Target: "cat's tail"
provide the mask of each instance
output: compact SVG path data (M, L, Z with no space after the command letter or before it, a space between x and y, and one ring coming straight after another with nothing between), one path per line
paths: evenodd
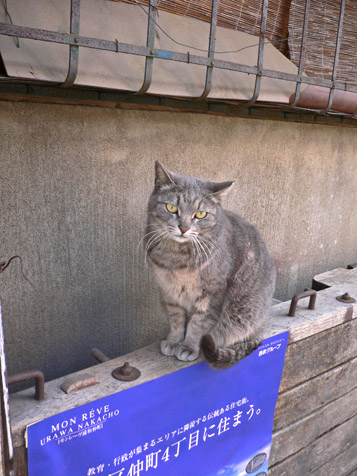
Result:
M229 347L217 347L211 335L207 334L201 337L200 348L204 358L211 367L215 369L224 369L232 366L255 350L260 344L261 340L256 338L254 339L241 341Z

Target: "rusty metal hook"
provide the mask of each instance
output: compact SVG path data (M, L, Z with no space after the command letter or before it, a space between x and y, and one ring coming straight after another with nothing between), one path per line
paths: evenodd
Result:
M35 395L35 399L40 400L44 400L45 396L44 387L45 380L43 372L39 370L28 370L30 371L25 371L17 373L7 378L7 382L8 386L13 384L22 382L34 379L36 380Z
M292 298L290 307L288 315L290 317L294 317L296 312L297 304L299 300L307 297L310 297L308 309L313 310L315 309L315 306L317 297L317 293L315 290L309 289L306 288L303 293L298 294L296 295Z

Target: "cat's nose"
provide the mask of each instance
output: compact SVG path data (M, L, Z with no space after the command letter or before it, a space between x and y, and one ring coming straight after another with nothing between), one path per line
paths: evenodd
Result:
M189 228L183 226L179 226L179 228L182 233L183 234L189 230Z

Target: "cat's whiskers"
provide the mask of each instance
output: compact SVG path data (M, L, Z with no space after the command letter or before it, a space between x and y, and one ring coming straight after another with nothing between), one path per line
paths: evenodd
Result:
M196 256L198 257L198 261L200 264L200 257L198 252L197 251L197 247L193 236L192 239L190 241L191 245L192 243L193 255L194 261L196 260Z
M206 239L201 236L198 237L198 238L201 242L201 243L207 247L210 251L211 256L213 256L213 254L217 254L220 258L221 257L221 253L217 246L213 244L210 240Z
M159 231L163 231L166 230L166 227L162 227L164 228L160 228L149 232L144 235L139 241L137 247L139 248L143 240L150 235L155 233Z
M195 245L197 250L199 266L201 264L203 264L204 260L204 258L200 247L198 243L197 238L194 238Z
M159 246L163 240L165 238L168 236L169 232L166 228L165 231L157 231L155 235L150 238L147 243L145 249L145 262L147 259L147 255L150 247L156 243L156 241L160 240L160 242L155 246ZM161 241L160 239L161 237Z
M210 257L211 257L208 249L205 248L205 246L203 246L203 243L201 243L198 237L196 238L198 246L200 247L206 257L206 261L209 261Z
M197 246L197 248L199 252L200 257L202 257L202 264L204 261L204 254L207 262L209 260L209 256L208 256L206 251L202 245L199 241L197 236L193 238Z

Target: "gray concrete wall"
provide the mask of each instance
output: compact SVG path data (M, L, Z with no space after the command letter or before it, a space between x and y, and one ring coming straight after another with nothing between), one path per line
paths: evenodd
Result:
M153 166L155 158L174 171L214 180L236 180L236 186L227 199L225 206L243 215L258 226L275 259L279 273L276 297L286 299L310 283L313 275L357 260L356 238L357 234L357 138L356 129L167 112L131 111L97 108L2 102L0 106L0 261L18 253L22 256L26 273L36 286L35 291L21 278L19 262L14 262L0 277L0 283L9 373L36 367L42 369L48 379L94 364L89 352L94 345L113 357L145 345L161 337L166 331L166 324L161 312L156 289L145 267L142 250L137 246L144 230L146 202L153 185Z

